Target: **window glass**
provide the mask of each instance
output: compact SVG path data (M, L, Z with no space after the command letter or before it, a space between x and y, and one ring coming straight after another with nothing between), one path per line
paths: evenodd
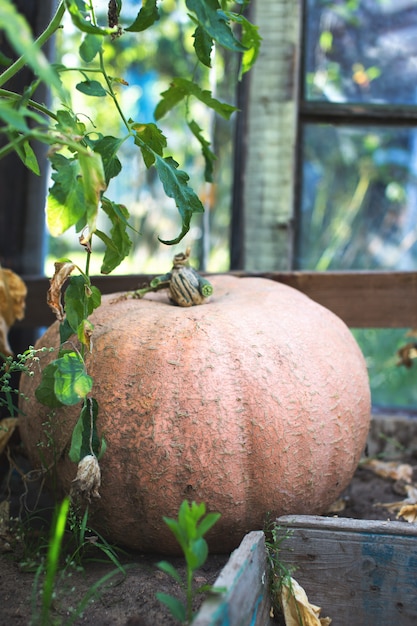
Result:
M302 157L303 169L297 264L298 268L322 271L340 269L356 269L411 270L417 268L417 128L339 126L307 124L303 126Z
M300 134L300 150L301 186L299 196L299 217L295 264L299 270L417 270L417 128L395 125L394 116L400 112L399 106L412 107L417 105L417 0L306 0L304 44L304 85L303 96L310 104L308 123L301 121ZM389 408L417 409L417 375L415 366L408 369L400 365L397 351L411 339L406 337L408 329L352 329L366 359L370 378L373 404ZM320 102L349 104L360 103L362 112L370 105L391 105L390 110L382 108L390 117L392 125L371 123L367 125L355 124L355 107L351 108L351 119L346 119L350 109L346 108L343 124L314 123L314 104Z
M417 0L308 0L306 17L308 26L306 35L305 82L305 91L307 100L322 100L336 102L352 102L416 104L417 98Z

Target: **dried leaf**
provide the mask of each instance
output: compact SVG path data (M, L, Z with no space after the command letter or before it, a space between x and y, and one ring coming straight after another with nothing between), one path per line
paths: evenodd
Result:
M390 503L376 503L375 506L383 507L387 509L392 513L397 513L397 517L404 517L408 521L413 522L415 521L413 512L411 507L417 507L417 486L412 484L408 484L404 486L407 496L404 500ZM417 516L417 509L415 514Z
M374 459L370 459L363 462L362 467L363 467L372 471L376 474L384 478L389 478L396 481L401 480L407 483L412 483L413 469L411 465L394 461L387 462Z
M13 352L8 341L8 331L15 321L23 319L25 311L25 301L27 292L27 288L23 280L16 274L8 269L4 269L0 267L0 352L7 356L13 356Z
M55 262L55 272L50 281L50 287L47 296L47 303L54 313L58 321L63 321L65 315L61 300L61 292L64 284L76 266L70 262Z
M8 417L0 421L0 456L6 448L8 442L13 434L18 424L18 418Z
M329 626L332 620L328 617L324 618L319 618L321 608L309 603L307 595L305 591L294 578L290 578L289 584L283 583L281 590L281 596L280 601L284 616L286 626L300 626L301 623L304 626Z
M402 517L407 521L410 523L416 523L417 521L417 504L410 504L402 506L397 515L397 518Z

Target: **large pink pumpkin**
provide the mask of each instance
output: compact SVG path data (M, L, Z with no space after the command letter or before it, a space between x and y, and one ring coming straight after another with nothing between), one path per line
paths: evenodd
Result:
M212 552L228 552L236 547L246 532L263 527L267 515L323 513L350 481L362 453L368 431L370 414L370 394L365 361L348 328L339 318L298 291L266 279L225 276L213 276L214 296L203 305L186 308L170 305L166 293L151 294L142 300L120 299L115 295L103 297L103 304L93 315L94 341L92 354L87 357L87 369L94 379L93 395L99 402L98 429L107 441L107 450L100 462L102 473L101 497L90 505L90 524L110 540L142 551L177 552L178 548L162 520L162 516L175 517L182 499L205 501L208 510L220 512L222 517L207 537ZM29 399L22 402L21 432L32 462L37 467L57 459L56 473L62 489L69 493L77 468L67 456L73 427L79 415L80 406L58 409L47 428L48 410L33 397L40 378L38 373L33 378L23 377L21 390ZM59 346L57 322L39 339L38 346ZM57 356L47 355L43 363Z

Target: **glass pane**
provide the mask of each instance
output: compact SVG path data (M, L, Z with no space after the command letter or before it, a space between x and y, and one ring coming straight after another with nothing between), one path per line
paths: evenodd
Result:
M306 23L307 27L305 57L306 78L305 89L306 99L339 102L353 102L415 104L417 100L417 0L306 0Z
M369 128L308 124L304 126L302 147L303 179L301 193L301 210L296 264L298 268L322 271L338 269L362 269L411 270L417 268L417 130L408 128Z
M346 269L416 270L417 263L417 130L408 128L374 128L313 125L304 125L302 146L303 174L297 260L297 268L322 271ZM416 365L410 368L398 367L398 350L411 340L407 336L407 329L355 329L354 334L366 358L370 377L373 405L413 409L417 407L417 378Z

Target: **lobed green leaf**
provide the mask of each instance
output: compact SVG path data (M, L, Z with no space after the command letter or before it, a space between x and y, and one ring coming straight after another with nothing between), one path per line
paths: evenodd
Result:
M129 213L124 205L114 203L107 198L103 198L101 206L109 218L112 224L110 232L110 237L100 230L96 230L96 235L102 240L106 247L101 269L101 273L108 274L116 268L130 252L132 246L132 242L127 233Z
M195 14L195 20L202 29L213 39L224 47L233 51L244 52L246 48L237 40L232 31L229 24L229 18L221 8L218 0L186 0L186 7Z
M196 29L193 36L194 38L194 48L197 56L200 61L207 67L211 67L211 54L213 46L213 38L205 31L203 27L199 25Z
M171 83L170 88L162 93L162 98L155 108L154 115L157 120L161 118L182 100L187 97L191 96L195 97L224 118L229 119L232 114L237 108L229 104L220 101L213 97L209 90L204 90L194 82L184 78L176 77Z
M46 207L46 215L48 228L52 236L59 236L81 219L85 212L84 205L84 191L82 181L80 164L77 158L69 158L57 153L49 158L52 166L55 171L51 177L54 182L53 186L49 190Z
M80 355L75 350L64 354L54 361L56 368L54 375L55 379L54 390L56 398L64 405L72 405L76 404L86 397L92 388L92 379L86 372L84 363Z
M57 408L62 406L64 404L56 397L55 390L55 376L57 369L54 361L45 367L42 371L42 377L40 383L35 391L35 397L40 403L51 408Z
M155 153L161 156L163 155L163 151L167 144L166 138L161 131L154 123L142 124L134 123L131 128L135 131L135 144L140 147L143 159L147 168L154 164L155 160Z
M200 200L193 190L188 185L189 176L183 171L177 169L178 165L171 157L162 158L155 153L155 166L159 177L163 185L166 195L174 199L182 220L182 227L180 233L175 239L169 240L158 239L163 243L169 245L178 244L189 230L192 214L204 212L203 206Z
M109 184L110 179L115 177L120 173L122 166L117 154L119 149L125 140L111 136L103 136L99 140L89 143L94 151L101 155L103 165L106 184Z

